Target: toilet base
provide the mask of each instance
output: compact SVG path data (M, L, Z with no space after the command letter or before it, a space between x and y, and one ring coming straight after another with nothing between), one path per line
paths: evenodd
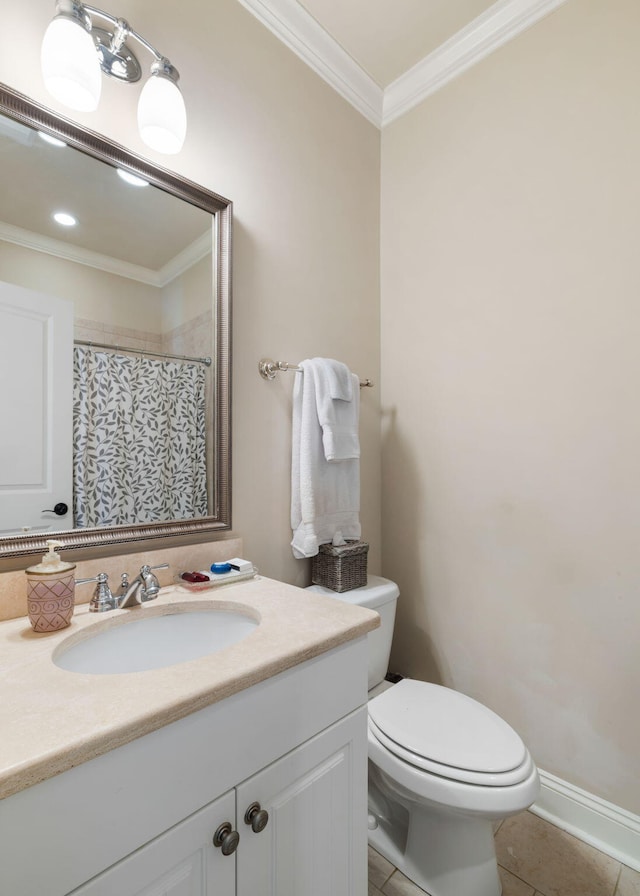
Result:
M432 896L501 896L502 891L497 866L492 823L490 819L473 818L438 812L432 813L415 803L407 810L406 819L396 817L392 820L384 812L378 813L379 801L374 797L370 802L369 812L375 817L377 825L369 834L369 844L394 865L407 877Z

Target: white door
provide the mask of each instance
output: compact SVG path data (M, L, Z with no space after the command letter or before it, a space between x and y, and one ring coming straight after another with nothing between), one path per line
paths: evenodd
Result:
M235 793L231 791L189 817L76 890L68 896L235 896L235 853L223 855L221 849L213 845L213 838L219 826L227 822L232 823L235 815Z
M73 528L72 497L72 434L73 306L71 302L0 281L0 534L18 534L22 531L42 531ZM53 512L53 507L67 504L67 513L59 515Z
M237 896L367 896L367 770L366 709L362 709L318 735L239 786L237 790L237 826L241 839L238 851ZM247 809L257 801L269 817L263 830L257 834L243 820Z

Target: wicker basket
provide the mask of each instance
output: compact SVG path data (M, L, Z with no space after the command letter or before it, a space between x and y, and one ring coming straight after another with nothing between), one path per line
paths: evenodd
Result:
M318 554L312 558L312 582L338 592L342 592L365 586L367 582L367 555L369 548L369 544L361 541L352 541L342 546L335 546L328 544L321 545Z

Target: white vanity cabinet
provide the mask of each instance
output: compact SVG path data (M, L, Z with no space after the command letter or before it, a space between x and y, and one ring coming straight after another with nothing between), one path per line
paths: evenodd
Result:
M313 896L321 894L352 896L366 893L357 854L363 859L359 831L364 825L354 780L354 760L359 762L358 747L362 725L362 712L356 712L317 736L197 812L73 892L73 896L254 896ZM230 829L235 819L235 828L229 836L240 835L236 851L226 856L214 843L215 834L223 824ZM252 808L258 820L254 831L246 811Z
M233 818L235 811L235 793L226 794L172 828L78 889L73 891L73 896L171 896L233 896L235 892L235 862L232 857L225 856L212 845L212 832L216 831L223 818Z
M241 839L237 852L237 896L359 896L366 895L366 803L361 798L363 771L366 777L366 741L362 752L361 740L366 724L366 710L361 710L324 732L237 787L238 825ZM265 829L256 834L245 822L246 808L257 802L268 812L269 818Z
M366 637L360 637L100 756L0 801L0 892L9 896L250 896L366 896L366 794L367 778L366 706L367 684ZM227 856L212 843L216 831L225 821L240 835L236 851ZM244 816L255 803L254 813L268 812L257 817L255 832Z

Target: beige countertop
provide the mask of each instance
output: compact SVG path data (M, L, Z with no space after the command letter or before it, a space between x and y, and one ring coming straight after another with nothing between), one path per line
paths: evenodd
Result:
M87 761L377 628L380 618L374 612L259 576L250 580L196 592L177 587L164 587L156 600L137 608L89 614L87 604L76 608L70 628L50 634L34 634L27 616L0 623L0 799ZM52 661L53 652L68 639L78 640L94 626L110 626L151 613L161 614L185 608L236 610L261 622L245 639L212 655L156 670L112 675L81 674L60 669Z

